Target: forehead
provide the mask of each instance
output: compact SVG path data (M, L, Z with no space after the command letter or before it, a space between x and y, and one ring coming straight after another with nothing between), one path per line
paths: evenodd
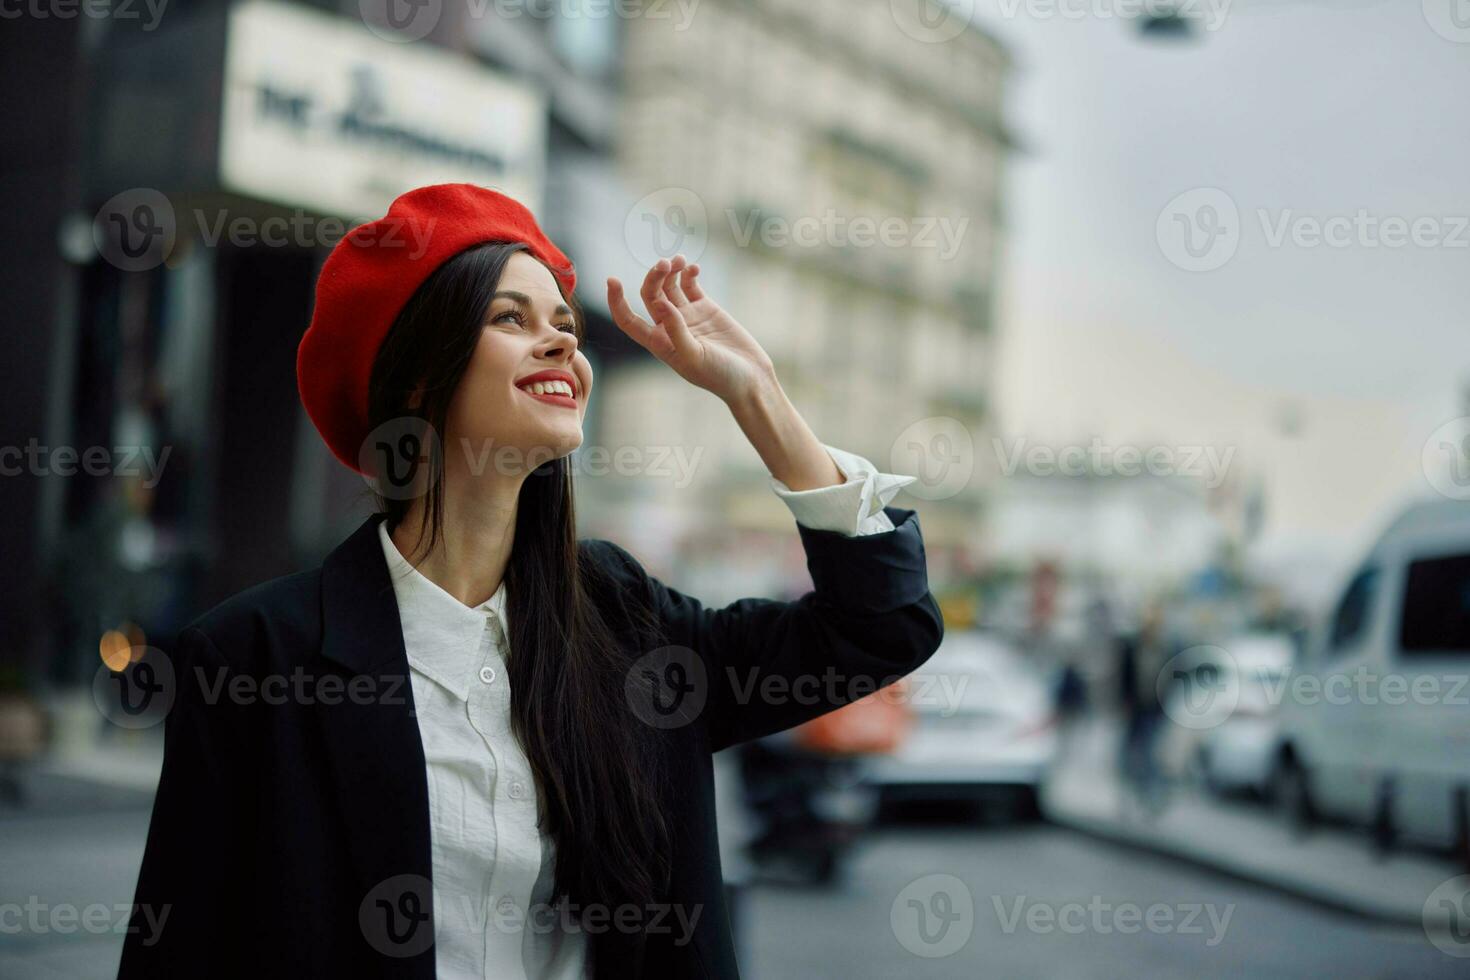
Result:
M526 294L539 304L557 305L563 302L562 295L551 271L533 257L523 252L516 252L508 259L497 287L497 291L513 291Z

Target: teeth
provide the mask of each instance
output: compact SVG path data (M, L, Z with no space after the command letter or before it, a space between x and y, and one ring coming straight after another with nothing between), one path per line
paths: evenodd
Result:
M571 385L565 381L553 380L554 381L538 382L523 386L527 390L536 394L547 394L552 393L573 396L573 391Z

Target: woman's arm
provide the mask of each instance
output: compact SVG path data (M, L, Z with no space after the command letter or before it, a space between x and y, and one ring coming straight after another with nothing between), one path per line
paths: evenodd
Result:
M944 630L940 609L929 590L918 515L911 510L885 506L884 512L896 526L892 532L855 536L797 525L815 589L793 602L748 597L714 609L650 576L626 550L610 542L600 541L615 572L650 605L663 629L662 646L644 652L635 669L648 676L635 679L652 685L651 695L662 707L662 718L648 716L663 728L703 721L709 731L712 751L788 729L880 689L920 666L939 646Z
M832 486L843 482L843 475L805 421L797 411L773 374L768 377L756 379L727 403L736 421L773 476L795 492Z
M918 479L912 476L881 472L866 458L830 445L823 445L844 476L845 482L833 486L794 492L774 478L770 478L771 489L786 505L797 522L810 528L837 531L847 535L864 535L893 531L894 525L884 510L899 490Z
M884 506L893 530L853 535L797 524L815 589L793 603L750 597L715 610L649 576L625 550L606 542L614 566L620 566L656 612L669 648L650 652L640 661L654 686L662 725L704 718L714 750L789 728L876 691L916 668L939 647L944 623L928 585L922 536L915 511ZM771 360L751 335L699 287L697 268L680 257L659 261L647 274L640 292L653 323L634 314L617 279L608 280L608 305L621 329L687 380L721 397L771 473L788 490L800 492L844 484L845 476L789 400L776 378Z

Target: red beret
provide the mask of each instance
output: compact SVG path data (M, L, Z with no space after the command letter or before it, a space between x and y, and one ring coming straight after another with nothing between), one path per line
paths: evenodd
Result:
M548 265L567 293L575 287L575 271L569 259L543 234L529 209L504 194L469 183L429 185L404 193L392 202L386 216L356 227L339 241L321 268L312 320L300 343L297 356L298 391L308 415L337 459L360 474L359 452L370 431L368 388L372 363L393 322L420 285L443 263L468 247L492 241L524 242L531 253Z

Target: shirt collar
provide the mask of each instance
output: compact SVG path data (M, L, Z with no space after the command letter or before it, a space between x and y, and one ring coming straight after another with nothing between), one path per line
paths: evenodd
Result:
M426 577L407 561L393 541L384 520L378 523L379 536L395 593L407 656L411 666L451 692L462 701L468 701L471 686L480 666L479 653L487 623L492 618L498 621L503 637L509 637L504 580L490 598L475 607L467 606Z

